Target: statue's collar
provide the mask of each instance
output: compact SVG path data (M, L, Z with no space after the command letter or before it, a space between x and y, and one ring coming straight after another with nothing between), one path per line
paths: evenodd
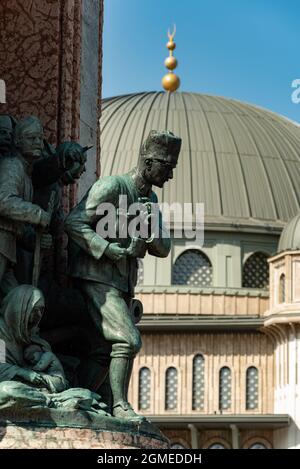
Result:
M152 186L144 180L143 176L142 175L139 171L137 167L133 169L128 173L133 181L136 189L138 193L139 197L150 197L152 190Z

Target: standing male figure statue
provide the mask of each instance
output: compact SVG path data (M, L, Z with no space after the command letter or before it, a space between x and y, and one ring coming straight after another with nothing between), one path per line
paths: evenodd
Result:
M130 307L137 279L138 257L144 257L145 253L159 257L166 257L169 253L171 245L170 239L163 225L161 214L158 210L158 236L153 236L153 232L149 234L148 239L137 238L132 234L122 238L105 237L96 232L96 227L101 218L101 204L111 203L118 210L120 206L120 196L127 196L127 212L131 204L137 203L141 200L146 203L149 214L152 204L157 204L157 196L152 190L152 185L163 187L164 183L173 178L173 171L176 167L182 140L167 131L152 131L142 146L137 167L125 175L110 176L99 179L90 189L82 200L71 212L65 221L65 228L72 243L70 255L70 273L87 299L88 311L99 334L99 343L94 356L90 355L90 361L83 365L79 374L79 385L96 391L105 379L108 368L113 400L113 417L129 419L142 419L134 411L128 401L128 387L134 359L141 347L141 339L130 312ZM101 348L101 338L104 339L104 348Z
M9 265L16 263L16 242L17 238L21 239L24 234L24 226L26 223L38 226L45 227L49 225L50 221L50 216L42 208L37 205L32 203L33 191L31 177L34 161L40 157L43 149L43 128L38 118L31 116L19 120L14 129L14 144L15 152L8 154L0 159L0 233L1 237L0 246L0 285L5 273L8 270L7 286L4 287L4 292L16 286L17 282ZM7 134L7 142L9 139L9 134Z
M16 123L15 119L11 116L6 114L2 114L1 116L0 114L0 158L2 157L11 155L12 151L13 139L13 133Z

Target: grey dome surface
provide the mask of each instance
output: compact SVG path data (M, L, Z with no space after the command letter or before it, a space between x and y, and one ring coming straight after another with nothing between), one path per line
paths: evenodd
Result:
M254 227L260 230L281 230L287 221L300 211L300 127L287 119L272 112L231 99L194 93L178 92L170 94L163 92L148 92L104 99L100 124L101 130L101 162L102 176L126 172L136 165L141 144L151 130L169 130L182 137L182 148L177 168L174 173L174 179L165 185L163 189L156 189L161 202L179 202L204 203L206 227L225 226L229 229L243 229Z
M279 240L278 251L279 252L290 250L300 250L300 213L294 217L290 220L283 230Z

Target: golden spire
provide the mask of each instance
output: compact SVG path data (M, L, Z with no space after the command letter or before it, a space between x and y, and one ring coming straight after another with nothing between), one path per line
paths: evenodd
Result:
M165 90L170 92L174 92L179 88L180 84L180 79L173 71L178 65L177 59L173 56L173 52L176 48L176 44L174 41L174 37L176 33L176 27L174 24L172 35L168 29L168 33L169 41L166 46L169 51L169 57L166 58L164 63L169 72L163 77L162 81L162 85Z

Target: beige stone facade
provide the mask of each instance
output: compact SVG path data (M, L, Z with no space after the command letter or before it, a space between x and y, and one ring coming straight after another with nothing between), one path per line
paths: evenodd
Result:
M267 448L273 448L273 427L282 424L277 422L274 412L275 361L274 354L274 340L263 329L264 316L269 307L269 294L265 291L260 292L243 289L195 289L182 286L166 287L140 287L137 295L144 305L144 317L140 326L143 333L143 347L135 362L133 376L130 387L130 395L134 406L157 423L173 444L178 444L185 447L204 448L220 444L225 448L247 448L258 443ZM201 409L193 410L193 360L199 354L204 358L204 403ZM177 369L177 405L175 409L166 410L166 372L171 366ZM231 370L231 404L228 409L220 409L220 371L224 366ZM247 369L255 366L258 375L257 406L253 409L247 408ZM145 368L149 369L150 377L149 405L147 409L141 409L141 384L140 371ZM255 417L259 417L259 421L255 422Z
M131 384L131 390L134 406L138 409L139 370L143 367L148 367L151 373L151 403L149 408L145 413L152 415L165 415L169 413L165 409L166 370L170 367L175 367L178 371L178 407L171 413L180 415L203 414L220 414L219 405L219 372L223 366L229 367L232 373L232 404L230 409L221 411L225 414L241 414L245 413L272 414L274 409L273 396L274 369L273 362L273 343L267 336L258 333L197 333L143 334L143 347L135 362L134 372ZM204 410L192 410L193 374L193 358L200 353L204 358L204 381L205 385ZM258 408L253 411L246 410L246 371L251 366L255 366L258 370L259 391Z
M211 445L220 443L227 449L232 449L232 433L230 429L226 430L213 430L199 431L198 436L198 448L208 449ZM239 434L240 449L248 449L253 444L259 441L269 449L273 448L273 432L269 430L259 430L241 430ZM191 433L189 429L185 430L171 430L166 428L162 428L163 433L169 438L171 442L176 442L187 448L192 448Z
M290 250L274 256L269 260L270 266L269 292L241 289L193 289L186 286L158 287L139 287L138 294L144 305L144 317L140 325L143 335L143 347L135 362L130 392L133 405L158 424L173 444L190 448L212 448L221 446L225 448L298 448L300 444L299 419L300 412L299 389L300 363L299 357L300 343L300 304L299 275L300 255L298 250ZM202 358L203 373L201 377L203 388L203 406L195 410L193 403L193 395L195 386L193 360L200 354ZM176 405L171 410L166 407L167 392L166 373L170 367L178 371L175 384L176 390ZM230 405L225 409L220 405L221 391L220 371L224 366L231 372L230 389ZM148 368L148 404L143 409L141 372ZM247 381L247 369L256 369L257 377L257 392ZM254 408L249 407L247 395L252 392L256 392Z
M259 317L268 309L269 303L269 296L267 292L254 293L248 290L242 289L224 289L220 288L208 289L202 291L196 288L178 287L173 286L167 288L161 287L149 287L137 288L137 297L142 301L145 314L173 315L218 316L250 316Z
M291 424L287 429L275 431L274 438L276 447L293 448L300 448L300 407L299 390L300 360L299 356L300 344L300 299L299 278L300 254L299 250L289 250L282 252L270 259L270 306L264 315L265 332L274 343L274 362L276 372L274 378L274 413L288 413L291 418Z

